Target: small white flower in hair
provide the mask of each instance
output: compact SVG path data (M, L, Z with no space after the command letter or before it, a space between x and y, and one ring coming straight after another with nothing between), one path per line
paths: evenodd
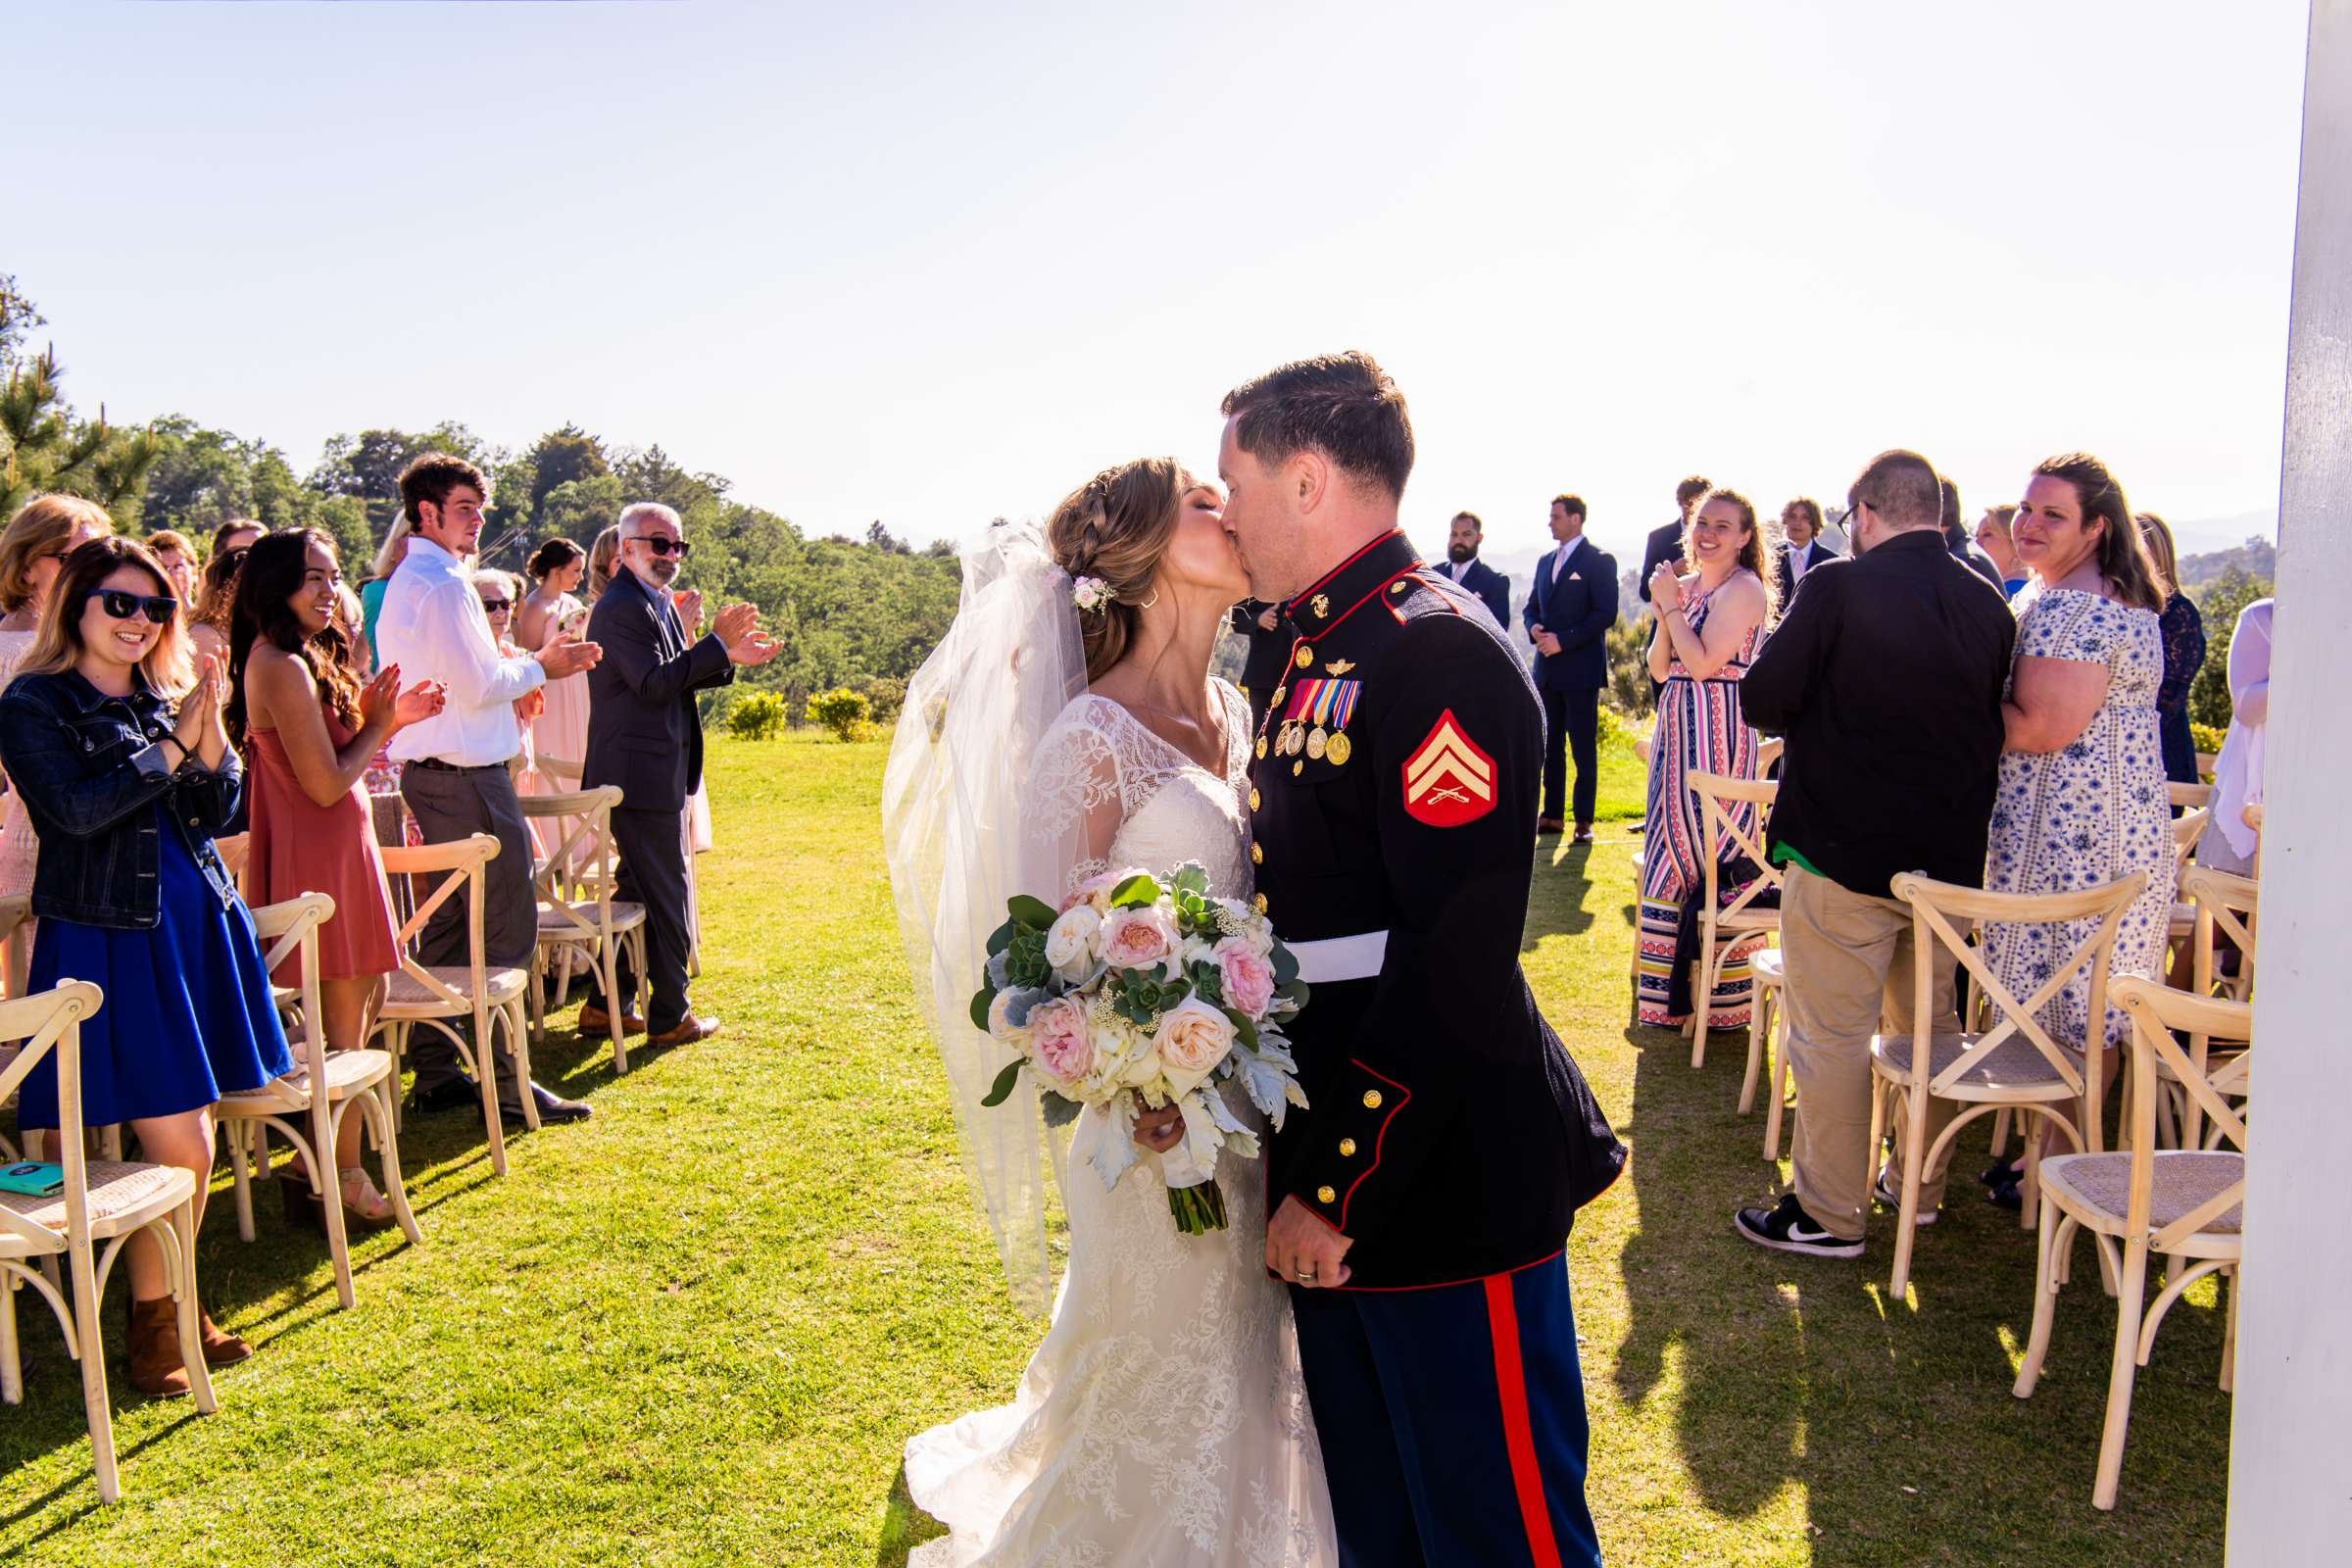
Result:
M1071 593L1073 602L1080 612L1088 613L1101 612L1114 598L1110 585L1102 579L1091 575L1074 578Z

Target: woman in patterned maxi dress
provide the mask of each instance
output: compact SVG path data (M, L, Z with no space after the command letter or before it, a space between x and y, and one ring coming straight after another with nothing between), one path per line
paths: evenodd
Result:
M1990 829L1985 888L1999 893L2051 894L2090 889L2140 871L2148 885L2122 918L2110 977L2160 975L2175 886L2174 849L2156 701L2165 666L2159 618L2162 597L2147 548L2112 474L2095 459L2075 455L2046 461L2034 473L2015 523L2019 552L2036 577L2017 603L2021 617L2005 712L2008 739ZM1998 981L2022 1002L2040 988L2098 925L2088 919L2063 922L1989 922L1982 934L1985 962ZM2102 1020L2090 1020L2088 965L2040 1008L2037 1019L2056 1041L2079 1053L2094 1038L2109 1050L2103 1081L2114 1082L2115 1049L2129 1034L2128 1015L2110 1001ZM2017 1172L2015 1167L1986 1172L1997 1200L2008 1203Z
M1759 738L1740 713L1738 682L1752 661L1772 615L1773 578L1761 568L1778 542L1767 540L1751 504L1733 491L1717 490L1694 513L1684 554L1698 569L1684 577L1663 565L1650 584L1658 618L1650 653L1651 673L1663 681L1649 768L1636 985L1639 1023L1678 1028L1694 1010L1688 974L1697 955L1695 909L1704 893L1704 856L1711 851L1699 798L1687 782L1690 773L1704 772L1744 779L1757 778ZM1759 933L1734 944L1724 956L1709 1002L1709 1028L1739 1028L1748 1022L1752 981L1748 958L1764 939ZM1742 833L1754 836L1754 807L1741 802L1733 818ZM1745 879L1719 878L1719 897L1736 898Z

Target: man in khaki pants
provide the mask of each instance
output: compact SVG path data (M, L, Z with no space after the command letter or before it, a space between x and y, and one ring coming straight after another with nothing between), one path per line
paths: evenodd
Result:
M1797 1088L1793 1189L1774 1208L1744 1207L1735 1215L1738 1232L1760 1247L1829 1257L1860 1256L1870 1197L1894 1205L1901 1178L1895 1166L1872 1182L1870 1047L1873 1034L1912 1032L1916 982L1911 911L1888 895L1892 877L1914 869L1937 880L1981 887L2003 741L2002 699L2017 627L2001 594L1943 547L1938 474L1919 454L1896 449L1874 458L1849 488L1847 525L1855 556L1820 563L1740 684L1747 722L1787 738L1768 849L1787 873L1781 911L1790 1069ZM1934 962L1933 1017L1952 1017L1955 962L1947 950ZM1922 1175L1921 1223L1937 1217L1946 1160ZM1931 1140L1956 1108L1931 1099Z

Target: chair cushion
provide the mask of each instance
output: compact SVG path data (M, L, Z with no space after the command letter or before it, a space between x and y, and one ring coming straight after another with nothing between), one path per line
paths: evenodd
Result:
M180 1167L92 1159L86 1162L89 1211L93 1229L108 1234L125 1225L139 1223L175 1207L193 1193L193 1177ZM67 1221L64 1192L46 1197L0 1191L0 1205L57 1233L63 1250ZM14 1232L0 1231L0 1255L24 1256L39 1250Z
M2175 1223L2244 1177L2244 1156L2238 1152L2157 1151L2155 1156L2150 1221L2155 1231ZM2041 1180L2066 1206L2108 1221L2103 1228L2119 1234L2128 1216L2132 1156L2126 1152L2051 1157L2041 1162ZM2242 1226L2242 1204L2234 1205L2200 1228L2199 1235L2236 1236Z
M1979 1091L2015 1092L2066 1090L2065 1083L2045 1056L2023 1035L2013 1034L1958 1080L1960 1084ZM1882 1075L1904 1085L1912 1082L1913 1038L1907 1034L1874 1036L1871 1045L1872 1060ZM1976 1046L1984 1035L1973 1033L1936 1036L1931 1043L1931 1078L1938 1074Z
M405 1011L436 1015L448 1013L448 1004L405 971L391 975L383 1015L392 1017ZM486 1004L496 1006L520 997L528 984L527 973L520 968L485 968ZM466 966L432 966L426 971L436 980L461 996L466 996L471 984L471 971Z

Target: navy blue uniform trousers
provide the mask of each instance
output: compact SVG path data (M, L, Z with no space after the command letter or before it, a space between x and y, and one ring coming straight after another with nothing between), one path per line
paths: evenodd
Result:
M1601 1559L1584 1493L1588 1432L1570 1289L1563 1256L1509 1273L1433 1289L1382 1292L1291 1289L1304 1375L1331 1493L1343 1568L1596 1568Z

